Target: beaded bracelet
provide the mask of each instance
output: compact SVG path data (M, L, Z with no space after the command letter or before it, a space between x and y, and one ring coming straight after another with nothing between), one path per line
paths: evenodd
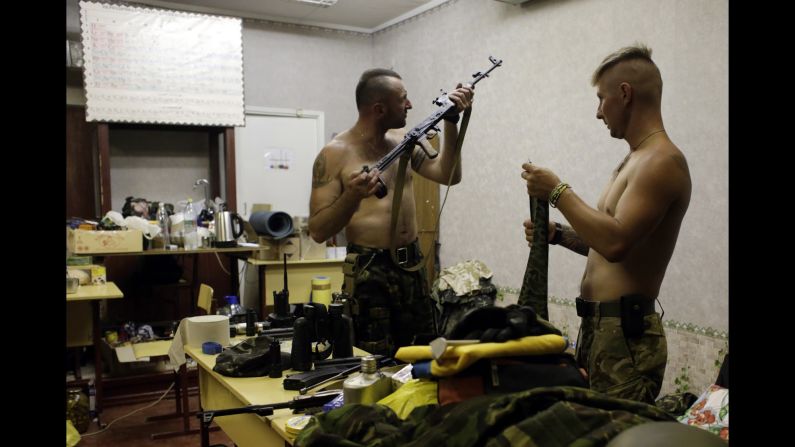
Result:
M570 188L569 184L562 182L560 182L552 191L549 196L549 203L553 208L557 208L557 203L562 193L568 188Z

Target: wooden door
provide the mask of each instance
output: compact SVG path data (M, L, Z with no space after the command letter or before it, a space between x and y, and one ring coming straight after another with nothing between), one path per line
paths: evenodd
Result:
M96 155L94 139L97 124L85 121L85 107L66 105L66 218L74 217L95 218L99 216L98 197L95 186L96 173L95 166Z
M418 236L421 248L425 256L431 256L435 258L427 262L427 270L428 274L429 290L432 285L437 273L436 259L439 257L436 249L433 245L438 238L436 236L436 227L440 201L439 192L439 184L415 174L413 183L418 229ZM432 147L438 151L440 137L430 140Z
M206 132L209 144L211 195L226 197L229 210L235 211L236 203L235 145L234 127L180 126L98 122L86 122L84 107L67 106L67 183L66 187L67 217L93 218L98 220L113 208L111 200L111 161L110 140L115 130L141 130L143 135L164 131ZM170 319L171 315L159 313L163 302L152 300L153 295L140 288L139 282L143 261L136 256L113 256L104 259L108 280L115 282L126 293L126 299L108 304L107 318L112 321L146 321ZM183 278L190 279L191 288L162 289L164 294L172 293L177 301L177 310L185 303L191 304L198 294L199 283L205 283L214 288L216 298L238 293L238 276L236 272L229 274L224 271L228 267L213 254L198 254L184 265ZM177 311L177 315L180 319L186 313ZM177 293L184 289L189 293ZM223 153L223 164L219 161Z
M236 148L236 170L238 188L237 209L242 218L249 220L254 204L271 204L271 210L285 212L292 216L308 216L311 187L312 166L317 154L323 146L324 112L303 110L299 114L293 109L282 109L259 107L246 107L246 126L235 128Z

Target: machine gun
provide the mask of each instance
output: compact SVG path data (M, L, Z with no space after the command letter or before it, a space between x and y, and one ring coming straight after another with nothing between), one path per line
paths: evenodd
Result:
M405 153L411 151L421 138L425 137L428 132L432 130L439 133L439 129L436 126L441 119L454 112L456 106L449 98L445 92L433 101L439 108L419 124L413 128L406 134L401 142L373 166L383 173L396 159ZM488 56L492 66L484 72L478 72L472 75L474 79L470 84L472 86L484 78L494 69L502 65L502 60L498 60L491 56ZM375 194L379 199L385 197L388 192L387 186L379 176L378 179L378 187ZM369 172L370 168L364 165L363 172Z
M278 403L261 405L251 405L243 407L219 410L207 410L196 413L196 417L200 420L201 424L200 434L202 447L209 446L209 426L215 417L226 416L249 413L253 413L259 416L268 416L273 414L274 410L279 409L288 408L297 411L303 411L312 408L322 407L325 404L341 394L343 390L331 390L308 395L295 396L292 400Z

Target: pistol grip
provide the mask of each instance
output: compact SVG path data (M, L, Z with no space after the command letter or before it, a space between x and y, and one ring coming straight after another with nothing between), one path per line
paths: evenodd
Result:
M388 193L388 189L386 185L380 177L377 178L378 181L377 188L375 192L375 196L380 199L384 198L387 194Z

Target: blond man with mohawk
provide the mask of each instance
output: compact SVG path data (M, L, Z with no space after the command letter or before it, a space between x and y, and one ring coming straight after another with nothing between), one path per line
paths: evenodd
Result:
M614 397L625 398L653 403L661 388L667 359L667 345L660 314L655 311L655 304L666 269L676 244L680 226L689 204L691 189L690 174L685 156L669 138L665 130L661 114L662 79L658 68L651 58L652 49L639 44L621 49L606 57L593 74L591 81L596 88L599 101L596 118L604 122L612 137L626 140L629 152L613 171L595 209L585 203L568 183L561 181L551 170L528 163L523 164L523 176L529 196L549 201L550 205L559 209L571 226L549 221L549 243L562 246L588 258L576 303L578 316L582 317L576 353L577 360L587 373L591 388ZM532 244L533 223L529 220L524 222L526 239Z

